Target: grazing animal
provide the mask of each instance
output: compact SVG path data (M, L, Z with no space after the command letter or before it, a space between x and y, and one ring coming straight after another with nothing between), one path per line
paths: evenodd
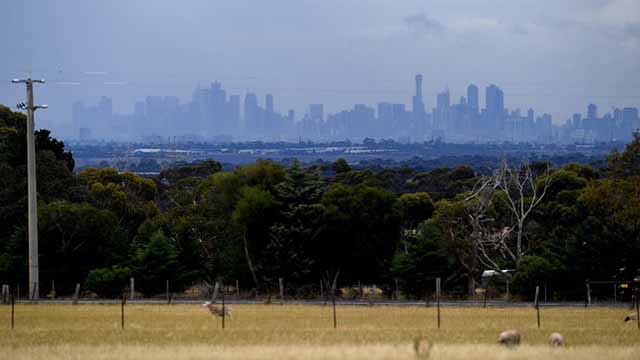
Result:
M503 345L509 347L513 347L519 345L521 340L521 336L519 332L520 331L513 329L510 330L504 331L499 335L498 344Z
M636 321L637 319L637 315L635 314L630 314L626 316L624 320L625 322L632 321Z
M219 308L214 304L210 303L212 302L207 301L201 306L206 307L207 307L213 317L217 317L215 316L221 317L225 316L227 317L231 317L232 313L231 309L228 307L223 308Z
M557 332L553 332L549 337L549 343L550 347L563 347L565 344L565 340L562 334L561 334Z

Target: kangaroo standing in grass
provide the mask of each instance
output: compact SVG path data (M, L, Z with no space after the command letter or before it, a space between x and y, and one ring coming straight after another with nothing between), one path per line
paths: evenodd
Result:
M221 308L219 308L214 304L208 301L201 306L206 307L207 307L213 317L217 317L215 316L221 317L225 316L231 318L232 311L229 307Z

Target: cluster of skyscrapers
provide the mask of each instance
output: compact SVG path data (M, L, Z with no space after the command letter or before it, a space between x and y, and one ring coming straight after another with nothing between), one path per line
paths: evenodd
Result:
M503 90L495 85L486 86L484 107L480 107L479 88L473 84L468 86L466 93L457 103L453 103L448 89L437 94L434 108L427 112L422 89L423 75L415 76L415 92L410 110L402 103L379 102L376 108L357 103L352 109L326 115L322 104L311 104L303 115L297 119L293 109L284 114L275 111L273 94L266 94L262 107L256 93L247 93L242 101L239 95L227 95L220 82L213 82L210 87L196 87L190 102L183 104L175 97L148 96L144 102L135 102L133 114L123 115L114 113L111 100L104 96L97 105L87 107L81 102L74 103L72 112L74 131L79 140L100 139L158 141L169 138L177 138L181 141L209 141L226 142L235 140L290 141L304 140L323 141L350 139L356 141L366 138L391 138L403 141L420 141L440 139L450 142L530 142L540 143L561 142L567 143L624 140L630 139L632 131L640 127L637 108L618 109L599 118L595 104L589 105L586 119L577 113L562 126L554 125L550 114L536 115L532 108L523 113L519 109L508 110L505 106Z

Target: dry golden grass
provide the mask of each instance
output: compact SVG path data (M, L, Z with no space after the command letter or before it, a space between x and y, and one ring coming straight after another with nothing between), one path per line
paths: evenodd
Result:
M572 309L564 308L542 309L542 329L537 329L535 311L530 308L442 308L442 329L436 329L435 308L401 307L338 307L338 329L333 329L331 306L235 305L232 319L228 319L224 331L220 327L220 319L212 319L207 310L197 305L126 305L126 329L120 330L120 307L110 305L22 305L16 306L16 329L10 331L10 307L0 307L0 350L0 358L15 359L112 359L292 359L296 358L315 359L367 359L416 358L413 341L420 338L423 356L430 342L434 344L428 359L557 359L640 359L640 330L633 324L623 322L626 309L582 308ZM524 345L516 350L501 349L495 345L499 332L510 328L520 329ZM566 337L569 347L552 352L547 345L547 336L554 331L559 331Z

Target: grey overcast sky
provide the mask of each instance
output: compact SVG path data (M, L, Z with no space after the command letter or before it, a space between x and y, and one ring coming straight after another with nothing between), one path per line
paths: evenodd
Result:
M94 104L102 94L113 98L115 111L130 113L134 101L149 95L177 95L183 103L189 101L194 86L219 79L229 93L243 95L248 89L256 92L262 104L266 92L274 94L278 112L292 108L301 113L309 103L324 103L328 113L359 103L374 104L380 101L404 102L410 108L414 73L423 73L427 108L434 107L435 93L449 87L454 102L463 94L470 81L483 88L492 82L505 89L505 105L510 108L534 108L538 113L551 112L556 122L563 122L572 112L583 112L589 102L598 104L601 113L615 106L640 106L640 0L224 0L40 0L3 0L0 5L0 38L3 48L0 64L0 103L11 105L24 100L24 88L9 83L10 78L24 76L29 69L34 77L47 77L49 84L37 86L37 102L50 104L50 109L37 114L40 125L65 133L70 120L70 106L76 99Z

